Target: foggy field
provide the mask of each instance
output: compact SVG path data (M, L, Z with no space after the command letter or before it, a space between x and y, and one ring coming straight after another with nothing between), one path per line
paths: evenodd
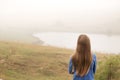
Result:
M68 64L70 56L70 55L75 51L62 48L53 47L49 46L40 46L36 45L19 43L11 42L0 41L0 78L2 78L4 80L71 80L72 76L68 74ZM119 80L120 78L119 76L120 72L120 55L106 54L99 54L96 52L98 64L97 62L97 71L95 75L95 80L107 80L109 76L110 77L112 78L112 80ZM110 64L112 64L112 68L109 67ZM112 75L110 76L109 75L110 73Z
M97 71L95 75L95 80L120 80L120 0L0 0L0 80L72 80L73 76L68 73L68 65L70 57L73 54L76 47L76 42L78 37L81 33L84 34L90 35L91 50L96 54L97 58Z

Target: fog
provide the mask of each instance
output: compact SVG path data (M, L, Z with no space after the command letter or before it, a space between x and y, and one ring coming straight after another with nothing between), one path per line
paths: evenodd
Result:
M0 29L6 28L13 29L11 28L20 29L35 29L38 31L54 31L73 32L82 32L95 33L114 34L120 34L120 1L118 0L0 0Z

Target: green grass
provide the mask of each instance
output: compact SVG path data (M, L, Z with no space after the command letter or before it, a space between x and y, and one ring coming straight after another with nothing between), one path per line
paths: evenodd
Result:
M44 46L28 44L23 44L19 43L9 42L0 41L0 78L2 78L4 80L70 80L72 79L72 75L69 75L68 72L68 64L70 56L70 55L75 51L62 48L58 48L49 46ZM97 56L98 62L97 71L95 77L96 80L108 80L106 79L110 70L108 64L112 63L114 66L112 72L112 80L119 80L120 68L120 60L119 62L120 55L116 55L100 54L96 54Z

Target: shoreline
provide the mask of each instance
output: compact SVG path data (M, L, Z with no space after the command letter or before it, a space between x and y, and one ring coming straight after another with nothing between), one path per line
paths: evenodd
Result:
M39 39L39 38L34 36L34 34L32 34L32 37L36 39L37 40L31 43L34 44L43 45L44 43L45 42Z
M41 32L32 34L33 37L37 39L38 39L38 42L37 40L36 44L39 43L39 40L41 41L43 41L43 44L42 45L52 46L62 48L70 49L74 50L76 46L75 46L74 42L75 44L75 40L74 41L71 39L75 39L76 36L76 34L71 33L67 33L53 32L44 32L40 33ZM93 48L92 51L97 52L103 53L114 54L120 54L119 49L118 51L119 47L117 47L116 45L117 45L115 42L111 44L108 44L112 41L113 41L113 39L118 41L120 37L120 36L115 37L117 36L107 37L105 36L107 35L100 35L94 34L92 35L88 34L89 36L93 36L91 37L93 41L92 42L93 46L92 44ZM104 43L103 43L104 45L103 46L101 45L101 41L103 41ZM69 38L69 42L68 42L64 40L68 40ZM72 41L72 46L70 42L70 41ZM95 43L96 45L98 47L95 47ZM109 46L111 45L115 45L113 46ZM105 43L106 42L107 42L107 43L105 45ZM72 37L72 38L70 37L71 35ZM109 42L106 41L111 41L110 42ZM100 41L99 39L100 37ZM111 40L109 40L110 38ZM74 43L74 47L73 45ZM115 48L114 46L116 46Z

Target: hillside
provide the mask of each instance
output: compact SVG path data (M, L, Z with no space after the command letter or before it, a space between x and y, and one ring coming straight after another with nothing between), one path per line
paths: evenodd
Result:
M72 76L73 75L69 75L67 71L68 71L68 64L70 55L75 51L72 50L65 49L63 48L59 48L48 46L43 46L28 44L16 43L12 42L8 42L0 41L0 79L7 80L71 80ZM110 77L112 77L112 80L119 80L120 78L118 75L120 74L120 55L116 55L100 54L97 53L98 64L97 71L95 76L96 80L104 80L108 79L109 73L110 73ZM110 64L110 63L115 65L112 68L112 70L115 66L115 69L111 71L111 67L110 70L108 65Z

